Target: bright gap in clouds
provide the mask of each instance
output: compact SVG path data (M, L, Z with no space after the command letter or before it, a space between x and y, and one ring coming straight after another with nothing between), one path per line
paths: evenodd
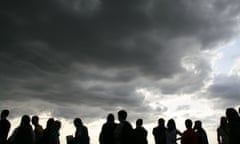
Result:
M234 67L236 68L239 63L238 62L240 58L240 47L239 49L240 43L240 36L237 37L237 38L230 43L226 45L225 45L217 50L218 54L219 52L220 57L217 59L213 68L214 71L219 74L231 74L232 71Z
M216 129L218 125L218 119L214 119L214 117L218 117L219 116L221 112L214 111L212 107L212 103L209 101L205 99L198 98L193 95L182 94L178 95L174 95L160 96L146 89L142 88L143 89L138 89L137 92L142 94L145 95L145 100L152 109L155 110L156 114L159 114L158 109L164 109L165 106L167 110L163 110L165 111L156 117L160 118L161 117L165 119L166 124L168 120L172 118L175 120L177 128L182 132L186 129L184 123L186 119L190 118L193 122L197 120L201 120L203 122L203 126L206 131L207 131L208 137L210 143L216 143L217 138L216 137ZM150 138L153 142L151 131L153 127L156 126L155 122L157 119L150 124L148 125L152 127L146 127L149 131L149 140Z

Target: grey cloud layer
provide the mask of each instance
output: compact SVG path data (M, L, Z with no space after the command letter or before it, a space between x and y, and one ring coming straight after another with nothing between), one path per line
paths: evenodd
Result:
M239 13L239 5L237 1L228 2L224 0L209 0L197 1L151 0L147 1L141 0L74 0L70 2L66 0L48 0L36 1L26 0L20 1L15 0L11 1L2 1L0 5L0 18L3 22L0 26L1 47L0 52L0 79L2 84L1 91L1 100L17 99L16 100L33 98L61 105L63 103L84 104L108 109L112 106L124 106L132 108L144 105L143 97L134 91L140 87L159 87L163 93L168 94L183 92L191 93L198 90L204 85L204 81L208 79L211 69L207 58L200 54L202 49L211 49L217 44L228 40L237 33L236 17ZM187 63L192 64L197 68L198 74L187 71L182 66L183 59Z

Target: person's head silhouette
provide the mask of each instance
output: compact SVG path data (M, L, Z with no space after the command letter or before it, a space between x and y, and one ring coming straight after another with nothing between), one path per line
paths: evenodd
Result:
M235 109L233 108L227 108L226 111L226 115L229 122L230 123L238 121L240 121L240 119L239 115Z
M125 121L127 117L127 112L124 110L120 110L118 113L118 118L120 122Z
M165 120L163 118L159 118L161 119L158 119L158 124L160 127L164 127L165 123Z
M107 122L114 122L115 119L113 114L111 113L109 114L108 114L107 118Z
M35 115L35 116L32 117L32 124L35 126L39 124L39 117Z
M76 118L75 117L74 122L75 127L79 127L83 125L82 120L80 118Z
M195 120L194 129L201 129L202 127L202 125L201 121L197 120L196 122Z
M176 129L176 125L174 119L170 119L169 121L168 119L167 127L169 130L173 130Z
M2 109L1 115L1 119L6 119L8 116L10 112L8 111L10 110L5 109L3 111Z
M141 127L143 124L143 120L141 119L137 119L136 123L136 127Z
M188 129L192 128L192 120L188 119L186 120L185 121L185 125L187 129Z
M28 115L24 115L23 117L22 115L21 124L19 125L24 126L30 125L30 121L31 121L30 117Z

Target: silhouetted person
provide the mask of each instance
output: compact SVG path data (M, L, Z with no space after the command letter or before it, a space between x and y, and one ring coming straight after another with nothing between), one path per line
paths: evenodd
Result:
M137 119L136 124L136 128L134 130L134 136L135 140L134 143L137 144L146 144L148 143L147 138L147 130L142 126L143 124L143 120L141 119Z
M229 144L229 139L230 129L228 124L227 119L226 117L221 117L220 120L220 125L217 130L217 138L218 144Z
M229 138L229 144L239 144L240 142L240 118L238 112L233 108L230 108L226 109L226 114L229 124L230 131Z
M195 132L192 127L192 121L190 119L186 119L188 120L185 120L185 123L186 129L182 135L181 140L181 144L199 144L198 138L196 133Z
M55 122L54 120L53 128L52 139L50 139L50 143L53 144L60 144L60 139L59 138L60 134L59 131L61 127L61 122L57 120Z
M2 110L1 114L0 127L0 144L5 144L7 143L7 139L8 135L11 125L9 121L8 122L7 118L9 114L9 110L5 110L7 109L3 110Z
M100 134L99 139L100 144L114 144L114 132L117 125L114 121L115 119L113 114L109 114L107 117L107 122L103 124Z
M156 144L166 144L166 133L165 120L163 118L159 118L161 119L158 119L158 126L153 129L152 133L154 137L155 143Z
M32 124L33 124L35 128L34 129L35 136L36 144L40 144L43 136L43 129L41 125L39 123L39 117L37 116L33 116L32 119Z
M53 118L49 118L47 121L46 127L43 131L43 134L41 142L43 144L51 144L53 137L54 130L54 126L55 120Z
M28 115L24 115L21 120L20 126L16 128L11 136L10 135L9 142L11 144L34 144L35 142L35 136L31 125L30 124L31 119L30 118Z
M202 122L198 120L199 121L195 121L195 123L194 127L195 131L197 134L199 142L199 144L208 144L208 138L206 132L202 127Z
M88 130L86 126L84 126L81 119L79 118L75 118L74 121L74 125L76 128L75 137L73 139L73 144L89 144L90 139L88 134Z
M176 125L174 120L173 119L169 119L171 120L168 120L166 132L166 144L176 144L177 138L177 134L180 135L181 135L181 132L180 131L176 129Z
M133 144L134 138L133 133L133 129L130 123L126 120L127 118L127 112L124 110L120 110L118 113L118 119L120 123L117 126L114 132L115 142L115 144Z

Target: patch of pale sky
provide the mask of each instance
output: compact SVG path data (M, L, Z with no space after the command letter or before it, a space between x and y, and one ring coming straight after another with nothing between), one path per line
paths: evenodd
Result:
M137 90L138 94L142 94L146 97L144 99L153 110L158 108L159 104L167 107L167 111L165 112L161 115L166 121L172 118L174 118L177 126L180 131L184 131L185 129L184 123L185 119L189 118L193 120L193 121L198 120L200 120L204 122L209 120L210 117L214 116L219 117L219 114L211 107L212 103L209 101L205 99L198 98L198 99L193 95L187 95L185 94L166 96L160 94L156 94L156 93L144 88L142 88ZM209 132L209 139L210 143L216 143L216 134L215 130L217 127L216 123L218 122L218 119L215 119L215 125L207 124L205 125L211 126L205 128L207 132L208 134ZM150 127L153 128L153 124L149 124Z
M234 63L231 70L230 71L230 75L235 75L240 76L240 55L234 62Z
M234 65L237 65L234 63L238 62L238 60L236 60L240 58L240 51L239 47L240 43L240 36L239 36L234 40L226 44L217 49L218 54L219 56L215 63L213 67L214 72L220 74L230 74Z

